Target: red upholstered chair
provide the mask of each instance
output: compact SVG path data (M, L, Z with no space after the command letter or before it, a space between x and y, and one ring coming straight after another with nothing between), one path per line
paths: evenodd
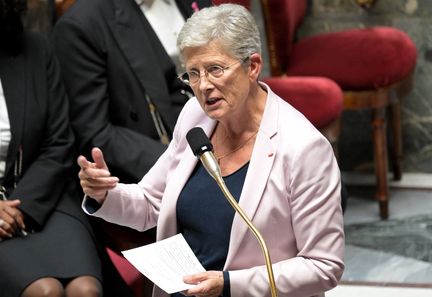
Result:
M391 119L390 123L393 142L392 152L391 156L395 181L401 179L402 140L400 106L400 98L411 90L413 73L416 62L416 48L407 34L395 28L389 27L375 27L363 29L354 29L311 36L294 42L294 38L297 29L305 15L308 1L304 0L261 0L269 46L269 50L272 73L275 76L322 76L327 77L338 83L343 90L343 103L345 109L355 110L366 109L371 110L373 116L371 121L376 180L376 197L379 202L381 218L388 218L388 201L389 197L387 172L388 168L387 136L386 125L387 121L386 112L390 112Z
M91 220L99 239L104 245L110 259L118 272L125 282L132 290L136 297L151 296L153 285L153 283L137 270L120 252L122 251L153 243L156 239L156 230L155 228L142 232L126 227L107 222L99 218L92 217Z
M333 81L325 77L313 76L307 77L301 76L283 76L278 75L262 78L262 80L270 86L273 91L298 110L318 129L325 135L332 145L337 155L337 141L340 131L340 118L342 111L342 91L338 85ZM234 3L242 5L250 9L251 5L250 0L214 0L213 4Z
M276 76L272 77L263 78L263 81L269 85L273 91L299 111L327 138L332 145L335 153L337 156L337 142L340 132L340 118L342 111L342 91L336 83L329 79L322 77L300 77Z
M106 248L108 254L115 267L124 281L132 290L135 296L138 297L145 296L146 287L148 287L147 280L132 264L121 255L114 251L109 248Z

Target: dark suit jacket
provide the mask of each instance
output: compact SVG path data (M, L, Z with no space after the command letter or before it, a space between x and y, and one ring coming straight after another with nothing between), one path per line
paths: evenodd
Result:
M39 35L28 33L23 36L22 40L23 50L18 54L12 55L0 49L0 77L8 110L12 136L8 151L6 166L6 172L3 184L8 190L11 199L20 199L23 203L18 207L29 217L34 228L38 229L42 227L53 211L57 210L72 214L83 222L87 221L80 208L80 196L73 178L77 174L72 172L72 165L74 161L74 137L68 121L68 104L65 93L60 80L60 69L58 63L49 47L48 41ZM17 185L14 190L14 165L18 157L20 149L22 153L22 172L17 181Z
M145 99L145 94L149 95L151 99L157 106L167 126L171 130L181 109L188 98L186 93L187 87L178 80L174 64L164 49L150 25L134 0L78 0L55 25L53 36L56 52L61 63L63 76L71 104L71 121L77 136L80 152L88 156L91 148L97 146L102 149L108 165L113 175L117 176L124 182L138 182L166 148L160 142ZM178 6L185 18L192 13L192 0L177 0ZM211 5L210 1L196 1L199 7Z
M74 134L70 126L68 115L68 102L65 91L61 82L60 67L50 47L47 39L35 33L25 33L22 39L23 50L18 55L13 55L0 49L0 77L4 92L7 106L12 135L7 157L5 178L0 182L8 189L9 199L19 199L23 202L18 207L29 217L25 227L37 229L41 229L54 211L66 213L80 220L87 228L92 236L96 235L90 225L88 218L80 207L83 194L78 190L77 173L74 169L76 154ZM105 296L133 296L129 290L124 284L108 257L104 248L97 244L100 258L103 262L103 275ZM13 167L21 150L23 158L22 172L14 190L14 184L15 176Z

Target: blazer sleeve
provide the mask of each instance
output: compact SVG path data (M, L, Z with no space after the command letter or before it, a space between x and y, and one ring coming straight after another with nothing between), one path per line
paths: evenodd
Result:
M61 82L59 65L46 39L42 38L32 38L27 41L28 45L26 51L28 55L25 70L26 74L27 86L33 85L27 89L35 92L28 95L26 106L28 113L26 117L22 148L23 156L23 173L10 199L20 199L23 203L18 207L29 216L36 225L35 229L41 227L58 204L70 179L74 155L74 138L68 122L68 104L63 86Z
M85 197L82 206L83 210L90 215L102 218L107 221L126 226L142 231L155 227L158 221L163 198L166 193L166 189L169 184L178 183L178 180L174 180L173 174L184 155L184 150L189 148L185 147L184 131L188 131L190 125L193 125L189 118L195 118L195 112L200 107L196 101L192 100L186 104L180 115L175 129L173 138L168 147L155 164L141 180L138 184L129 184L119 183L114 189L110 190L103 204L94 212L89 211L87 200L90 198ZM159 224L158 228L162 228Z
M61 64L64 81L71 105L71 123L76 135L80 153L89 156L92 147L97 146L102 148L106 157L106 161L114 175L118 176L125 182L138 182L144 174L156 161L166 147L157 140L119 124L113 122L111 118L111 112L122 112L110 110L110 101L107 58L108 53L102 44L103 35L96 25L91 26L70 17L61 19L56 25L52 36L56 53Z
M113 189L109 191L103 204L94 212L90 211L88 201L89 197L85 195L82 205L82 209L89 215L99 217L109 222L130 227L139 231L144 231L156 226L158 220L163 197L169 175L175 168L179 161L175 138L170 143L167 149L161 156L156 163L138 184L128 184L120 183Z

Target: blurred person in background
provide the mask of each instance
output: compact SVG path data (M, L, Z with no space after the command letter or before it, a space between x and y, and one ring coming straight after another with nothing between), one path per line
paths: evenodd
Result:
M60 68L46 38L38 33L28 33L23 30L22 17L26 8L26 0L0 0L0 98L0 279L1 297L35 297L46 296L91 297L102 296L102 284L101 263L90 224L80 208L80 190L74 179L76 173L72 171L75 152L73 133L69 123L67 98L60 77Z
M95 146L101 147L107 154L106 161L114 174L126 182L137 182L150 168L166 148L179 113L182 107L192 94L190 88L177 79L180 66L176 44L176 36L184 22L194 11L211 4L210 0L193 1L189 0L86 0L78 1L70 7L57 23L53 31L53 43L62 68L62 74L71 105L71 122L76 135L80 153L89 157L91 148Z

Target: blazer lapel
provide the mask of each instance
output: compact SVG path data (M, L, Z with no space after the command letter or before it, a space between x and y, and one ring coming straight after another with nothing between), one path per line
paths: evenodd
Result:
M272 100L272 95L269 93L266 104L266 106L255 144L242 192L240 198L239 205L252 221L262 198L273 164L277 152L276 147L272 140L273 136L277 134L277 124L278 110L276 100ZM235 256L246 233L251 232L246 224L239 214L236 213L233 223L231 231L230 243L225 267L229 266Z
M27 87L25 78L24 65L25 61L22 55L12 57L2 56L0 58L0 77L8 110L10 124L12 137L8 150L8 154L6 166L6 177L12 168L15 158L18 152L19 144L20 146L23 130L26 96L26 87Z
M181 159L171 179L177 181L168 184L164 194L163 201L158 221L157 236L157 241L174 235L178 233L176 210L177 200L181 191L195 168L198 161L198 157L194 156L190 148L189 149L185 136L181 143L184 146L180 149L181 155ZM216 125L216 121L208 119L204 123L200 124L207 136L211 136Z
M177 181L174 183L169 183L165 191L158 221L157 235L155 239L161 240L177 234L178 230L176 212L177 199L181 191L196 165L197 163L197 158L193 155L192 151L188 152L186 149L176 169L175 173L173 173L172 180Z

